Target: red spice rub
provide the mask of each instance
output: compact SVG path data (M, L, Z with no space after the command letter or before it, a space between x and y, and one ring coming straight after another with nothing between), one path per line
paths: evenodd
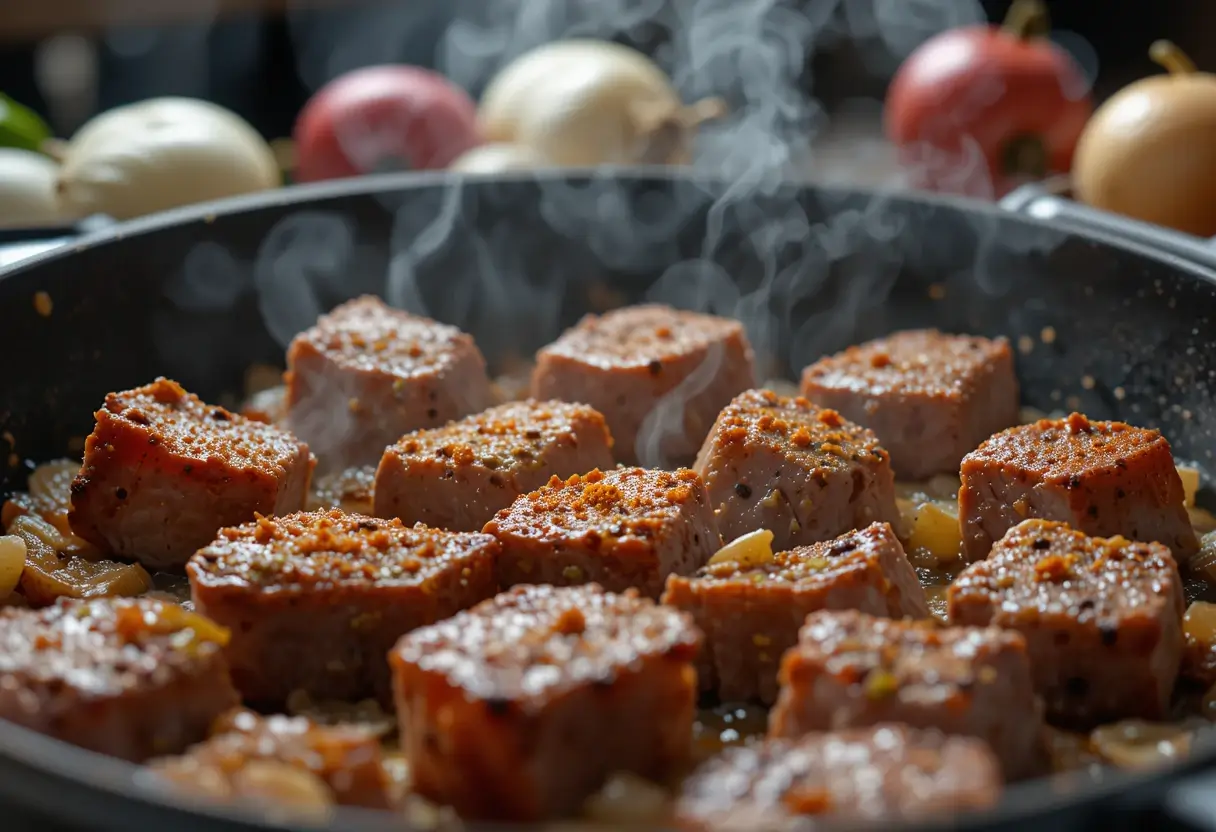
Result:
M104 406L96 414L96 426L86 442L83 466L72 485L72 507L68 518L74 532L103 550L138 560L153 568L179 568L198 547L206 544L220 527L252 519L255 513L286 513L303 508L313 465L308 446L285 431L205 403L173 381L161 378L142 388L107 395Z
M721 543L704 485L699 476L686 468L674 472L627 468L573 476L563 481L555 476L544 487L516 499L510 507L499 512L484 528L504 546L499 562L499 578L502 586L537 582L566 585L595 581L616 592L633 586L649 597L658 598L668 574L688 574L704 564Z

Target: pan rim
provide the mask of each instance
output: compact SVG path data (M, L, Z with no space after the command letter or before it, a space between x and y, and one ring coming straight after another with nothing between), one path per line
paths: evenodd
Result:
M401 815L340 807L322 827L302 827L297 819L275 823L258 811L191 800L151 781L143 767L70 745L0 719L0 771L26 769L29 773L56 781L63 801L57 808L83 815L89 803L100 800L140 807L193 826L192 821L205 823L207 829L282 829L289 821L293 828L398 830L409 827ZM332 199L409 192L457 185L476 188L483 184L524 186L539 181L590 181L613 179L636 184L699 183L713 190L726 190L732 180L676 167L640 167L631 166L467 176L440 171L387 174L300 185L184 207L125 222L87 234L72 243L0 269L0 280L36 269L46 262L70 257L83 250L156 233L165 229L281 207L314 205ZM942 820L952 828L978 828L990 822L1007 823L1097 803L1133 788L1139 793L1171 784L1180 776L1216 761L1216 728L1205 728L1188 758L1147 773L1108 769L1096 777L1079 774L1054 775L1009 786L1000 804L990 811L957 816L957 820ZM1080 239L1155 262L1216 287L1216 270L1147 246L1095 232L1064 231L1044 219L1013 213L989 202L965 197L790 181L778 186L781 191L850 195L945 209L1014 223ZM90 790L90 799L76 806L67 793L70 788ZM499 825L467 824L473 830L512 828ZM938 828L932 824L900 828Z

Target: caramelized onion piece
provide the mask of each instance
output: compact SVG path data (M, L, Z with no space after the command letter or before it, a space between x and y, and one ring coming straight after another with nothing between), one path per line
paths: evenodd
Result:
M959 559L962 545L962 538L957 511L957 504L943 504L935 501L922 503L916 506L911 519L911 532L907 542L907 548L914 561L914 565L931 567L947 565Z
M6 600L17 587L25 568L26 558L26 545L23 539L16 535L0 536L0 601Z
M944 586L927 586L925 590L929 610L933 618L940 623L945 624L949 624L947 599L948 587Z
M59 554L97 559L101 557L96 547L72 533L68 519L71 483L80 469L80 463L72 460L58 460L38 467L30 475L28 493L17 494L4 504L1 518L7 529L18 516L33 514L42 518L58 533L58 537L48 538L48 542Z
M589 798L584 805L585 816L596 824L610 824L614 826L650 826L663 821L669 805L667 792L656 784L629 773L620 773L610 778L601 790Z
M758 529L740 536L717 551L709 560L708 564L729 563L736 563L742 568L761 565L771 562L774 554L771 545L775 535L768 529Z
M231 786L235 797L260 803L270 804L294 819L325 819L335 804L333 792L327 784L314 773L283 762L268 760L252 760L231 776Z
M1186 756L1189 752L1195 727L1188 724L1154 723L1133 719L1101 726L1090 734L1091 747L1106 760L1122 768L1135 769L1153 768L1170 763Z
M1184 503L1187 508L1191 508L1195 506L1197 493L1199 489L1201 480L1198 468L1191 466L1181 465L1177 465L1176 468L1183 486L1184 496Z
M1187 567L1190 572L1202 578L1210 583L1216 583L1216 530L1202 535L1200 539L1200 547L1197 553L1191 557L1187 563Z
M90 598L105 596L134 596L142 594L152 587L151 577L142 566L105 560L90 561L78 556L61 556L54 546L64 540L57 529L36 514L26 514L15 519L7 530L22 539L26 547L26 561L20 584L22 591L31 604L38 606L49 604L59 597Z

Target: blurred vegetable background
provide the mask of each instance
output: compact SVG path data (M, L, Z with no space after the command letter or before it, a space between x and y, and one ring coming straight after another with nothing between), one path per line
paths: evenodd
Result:
M691 76L676 43L692 6L728 9L728 0L577 0L485 3L480 0L180 0L174 3L44 0L32 8L0 5L0 187L0 225L40 225L100 213L123 219L181 204L307 181L373 172L451 167L466 174L599 163L686 164L698 157L698 135L730 121L764 73L730 71L730 61L707 61ZM1168 36L1199 70L1216 68L1216 3L1199 0L984 0L769 0L803 63L793 67L803 97L779 129L815 139L817 152L797 161L797 174L995 197L1025 181L1072 173L1076 151L1076 195L1094 205L1205 234L1210 176L1201 161L1156 175L1154 141L1190 148L1205 127L1206 75L1152 80L1150 117L1142 144L1111 139L1127 104L1093 109L1128 84L1165 71L1148 55L1151 41ZM730 32L706 31L703 36L729 40Z

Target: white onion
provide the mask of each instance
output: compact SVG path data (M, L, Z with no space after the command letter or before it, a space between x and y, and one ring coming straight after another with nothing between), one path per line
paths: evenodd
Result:
M465 173L480 174L492 174L516 170L527 170L544 167L546 163L543 157L534 150L524 145L503 143L492 143L473 148L454 160L450 166L451 170Z
M586 166L602 164L684 164L691 160L691 136L703 122L722 116L725 104L719 99L707 99L685 107L666 74L646 56L627 47L606 41L575 39L548 44L524 54L501 71L486 89L479 111L482 132L489 142L526 144L556 166Z
M54 160L42 154L15 148L0 148L0 227L32 227L57 223L61 218L55 190L59 167Z
M709 559L708 564L735 563L744 568L761 565L771 562L774 556L771 544L774 538L773 532L767 529L758 529L740 536L721 548Z
M275 188L282 183L273 150L251 126L228 110L208 102L183 98L158 98L109 110L84 125L67 145L60 174L60 198L63 209L79 217L100 212L122 220L183 205Z

